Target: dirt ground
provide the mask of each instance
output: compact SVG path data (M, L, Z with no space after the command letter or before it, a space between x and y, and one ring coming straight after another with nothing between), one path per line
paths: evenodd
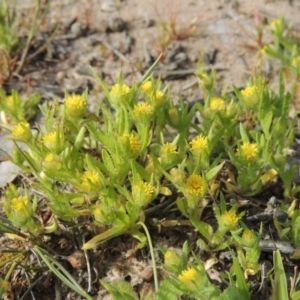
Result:
M82 93L87 87L90 92L90 109L93 110L96 101L102 97L101 92L90 72L89 66L93 67L101 78L110 86L116 82L121 70L127 85L139 79L142 75L162 52L162 57L154 72L155 76L160 76L170 88L175 102L181 94L187 102L203 97L195 73L199 64L203 63L206 69L216 69L218 81L216 96L226 85L230 91L232 84L239 88L243 87L250 76L259 72L260 58L257 50L271 38L266 34L259 40L257 28L268 21L282 16L300 32L300 1L292 1L214 0L210 1L198 0L179 1L113 0L52 0L44 21L41 25L28 52L23 67L3 86L8 92L15 89L26 95L33 92L41 93L43 102L55 98L62 98L65 93ZM99 287L98 280L104 278L110 281L120 278L127 280L138 290L152 286L152 274L149 253L145 248L137 253L132 253L134 241L126 235L118 239L114 239L91 253L93 279L91 292L95 295L95 299L111 299L105 290ZM53 277L42 279L43 285L38 284L34 291L37 299L63 299L82 299L68 290ZM185 240L189 240L192 245L195 241L195 233L183 227L175 227L153 236L154 242L169 248L179 249ZM17 9L28 15L28 26L32 21L32 12L35 7L35 0L18 0ZM83 240L79 237L77 248L69 242L60 250L61 257L70 262ZM263 64L263 74L276 86L277 68L265 60ZM85 269L77 269L67 265L82 286L87 287ZM25 23L19 34L25 39L28 34L28 27ZM51 242L54 248L60 238L59 233ZM157 250L157 262L162 259ZM43 295L46 285L48 297ZM173 30L165 28L173 24ZM42 1L46 9L47 1ZM30 293L26 299L32 299Z

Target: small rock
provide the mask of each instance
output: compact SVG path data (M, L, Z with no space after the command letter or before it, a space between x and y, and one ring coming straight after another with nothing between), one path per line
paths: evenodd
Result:
M145 281L150 281L153 275L153 270L151 266L149 266L145 268L141 273L141 278Z
M109 18L106 30L106 32L121 32L125 30L126 30L126 22L122 19L118 17L114 18Z
M117 8L116 1L112 0L103 0L101 6L101 10L105 12L112 12L117 10Z
M85 28L84 27L81 23L77 22L76 22L72 24L70 30L71 34L75 35L74 36L74 38L78 38L78 37L82 36Z
M78 269L82 269L86 267L86 261L84 255L84 253L80 251L75 251L74 253L67 257L68 262L71 264L73 268Z

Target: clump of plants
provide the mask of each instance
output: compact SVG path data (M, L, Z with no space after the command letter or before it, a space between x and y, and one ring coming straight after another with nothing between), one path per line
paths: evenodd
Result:
M142 299L176 299L188 296L194 299L250 299L252 291L250 286L251 278L260 272L260 242L265 232L262 225L251 228L244 219L246 211L239 199L258 198L267 190L272 190L274 180L282 180L282 190L277 196L282 199L281 211L288 215L288 220L281 222L274 217L274 226L281 241L291 241L296 249L300 243L298 236L299 210L297 199L300 188L292 182L297 167L287 167L288 150L294 140L295 121L289 118L289 112L296 88L289 92L285 92L284 75L280 76L278 92L271 90L263 78L251 78L243 90L234 89L234 94L214 95L215 74L209 74L199 70L198 76L206 95L203 103L197 103L192 107L182 100L178 106L174 104L169 90L151 76L154 65L140 81L128 87L121 76L116 84L109 88L99 77L98 81L105 94L105 99L101 99L95 112L88 112L88 93L65 95L63 101L54 100L45 103L39 107L44 116L44 124L32 126L26 117L27 112L22 108L20 114L13 108L19 96L15 94L10 102L10 96L1 95L2 111L13 121L7 128L16 143L16 147L10 158L30 181L24 180L22 186L9 185L5 191L4 210L7 218L0 219L1 232L19 235L31 242L31 251L68 286L87 299L92 299L54 257L41 237L63 228L78 226L100 230L80 247L84 252L97 248L100 244L124 234L130 235L137 240L136 248L150 247L154 272L154 290L148 292ZM150 208L160 218L168 218L169 209L175 210L185 224L192 226L198 232L197 249L206 253L206 262L197 254L190 255L187 242L179 253L160 247L164 260L163 269L169 275L159 280L156 270L155 257L147 222ZM217 285L211 281L207 271L219 262L216 254L225 249L231 250L232 266L222 272L222 284ZM101 279L101 284L117 299L139 299L137 294L126 282L107 283ZM274 253L274 279L281 284L276 287L283 296L287 295L286 279L281 272L283 268L279 258L280 253ZM290 291L290 295L294 300L299 294L296 283ZM195 124L192 120L197 112L201 115L201 124ZM5 264L12 266L11 259L6 259ZM2 280L8 284L9 276ZM44 199L41 207L41 194ZM208 213L212 218L205 218Z

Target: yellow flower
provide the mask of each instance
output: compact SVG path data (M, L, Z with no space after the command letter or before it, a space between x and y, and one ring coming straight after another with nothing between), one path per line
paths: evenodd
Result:
M231 230L232 230L237 226L239 219L235 212L231 211L226 211L222 216L222 221L224 226Z
M257 86L250 86L245 89L241 90L241 93L243 97L245 104L249 107L253 107L258 103L257 90L258 90Z
M175 108L177 107L172 107L174 108L169 109L168 113L171 123L171 125L176 126L178 126L180 123L180 116L177 109Z
M219 98L213 98L210 100L209 111L221 111L225 110L225 103L223 99Z
M163 164L164 163L171 163L174 159L178 153L177 150L177 146L170 143L167 143L163 144L160 150L160 156Z
M291 63L293 67L297 69L300 68L300 57L295 57L293 58Z
M74 118L77 118L82 117L85 111L87 103L86 99L83 96L79 95L70 95L65 98L65 105L67 114Z
M207 137L206 137L201 134L195 138L189 143L191 147L191 150L194 155L200 155L202 151L208 148L208 141Z
M132 132L133 133L123 135L121 139L123 145L125 146L128 144L132 153L135 154L139 153L141 150L142 146L141 141L138 135Z
M82 184L84 188L88 191L89 191L92 189L93 185L98 186L96 187L100 189L102 188L102 184L100 180L100 177L98 172L94 170L90 171L85 171L82 177ZM92 182L92 186L91 184Z
M57 133L58 132L55 131L48 133L43 136L43 140L44 142L48 142L52 143L56 141Z
M130 92L130 88L125 84L124 83L121 85L118 83L111 87L111 93L116 96L120 94L122 95L126 95Z
M53 131L48 133L43 136L43 141L45 146L50 149L57 153L63 150L63 137L57 131Z
M170 172L170 173L172 177L173 183L177 185L183 184L185 181L186 175L185 177L185 172L179 168L172 168Z
M169 268L172 267L176 267L180 265L182 261L180 257L177 253L171 251L167 251L164 256L165 262L165 267Z
M142 102L134 106L134 108L133 112L135 117L138 118L142 116L151 116L153 113L153 107L149 104Z
M26 197L22 196L18 196L20 197L14 198L12 199L11 204L11 208L17 211L19 211L23 210L24 206L27 207L29 203L29 201Z
M186 270L182 271L182 272L178 277L179 279L183 284L186 288L192 291L197 291L198 289L197 284L203 280L203 278L195 269L190 267Z
M132 189L132 192L133 198L137 204L141 205L142 206L146 204L150 201L152 197L154 192L154 188L150 183L142 181L138 182L140 183L134 185Z
M50 153L51 154L47 154L44 160L43 165L46 169L54 170L58 170L60 167L60 161L61 163L59 156L58 156L54 154Z
M205 191L205 184L203 178L199 175L193 174L189 176L189 177L187 180L187 189L189 194L196 196L200 196L204 195Z
M152 89L153 85L152 81L147 81L141 86L141 90L144 92L148 92Z
M164 153L177 154L177 146L170 143L166 143L162 145L161 149L161 153Z
M255 245L256 241L256 237L254 233L253 232L253 231L246 229L248 230L244 230L242 237L243 243L244 241L245 246L249 247L253 247Z
M12 131L12 135L16 138L21 140L25 142L28 142L31 138L32 135L31 134L30 125L26 122L21 122L15 126Z
M164 93L161 91L156 91L153 98L153 102L156 108L158 108L162 107L162 106L164 102Z
M258 148L256 143L251 143L245 142L241 147L241 149L245 158L248 162L253 162L257 159L258 153Z

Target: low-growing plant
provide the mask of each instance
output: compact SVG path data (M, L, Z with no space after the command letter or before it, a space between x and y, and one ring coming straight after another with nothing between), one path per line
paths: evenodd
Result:
M259 196L262 191L267 189L275 178L283 181L283 210L292 219L282 224L273 219L280 240L291 239L295 247L299 246L298 232L299 212L296 202L286 205L299 192L299 187L293 185L294 167L286 170L287 150L293 142L294 130L294 120L289 119L289 110L295 91L285 92L284 75L279 76L279 92L272 91L263 78L251 78L246 88L239 90L234 88L235 94L214 95L215 74L204 74L202 69L198 74L206 95L203 103L196 103L192 108L182 100L175 106L168 88L163 88L161 82L152 78L153 65L140 81L128 86L120 75L117 83L110 88L93 72L105 94L105 99L99 100L97 111L87 112L89 97L86 91L82 95L66 94L63 101L54 100L39 106L44 116L44 124L30 128L28 109L38 100L34 99L21 106L16 92L11 96L2 95L0 105L7 116L16 123L13 127L6 127L17 145L10 158L31 181L31 185L18 188L10 183L4 196L4 208L10 227L0 219L0 228L17 227L30 238L33 244L32 249L48 268L68 286L84 297L91 299L39 240L44 233L51 233L60 228L78 226L101 229L99 234L88 235L92 238L81 246L83 251L94 249L108 240L125 234L130 235L137 240L136 248L150 247L154 272L155 291L144 299L174 299L187 296L198 299L250 299L251 293L248 277L258 275L261 250L259 244L263 234L262 225L252 229L244 222L245 212L239 201L229 202L227 196L237 195L244 198ZM171 275L159 282L156 270L154 251L147 225L147 210L165 202L182 217L182 224L193 226L197 233L197 248L210 256L206 264L195 253L190 260L187 243L183 246L181 254L160 247L165 259L164 268ZM222 273L225 287L219 287L210 280L207 270L217 262L215 254L226 249L231 250L233 266ZM137 295L125 282L109 283L101 280L101 284L117 299L136 299ZM44 204L51 217L44 221L41 210L37 210L41 194L46 200ZM198 125L193 123L193 117L197 111L203 120ZM166 214L158 213L159 217L167 218L170 207L166 206ZM277 268L282 268L275 254ZM10 106L8 97L13 97ZM205 218L208 211L211 218Z

